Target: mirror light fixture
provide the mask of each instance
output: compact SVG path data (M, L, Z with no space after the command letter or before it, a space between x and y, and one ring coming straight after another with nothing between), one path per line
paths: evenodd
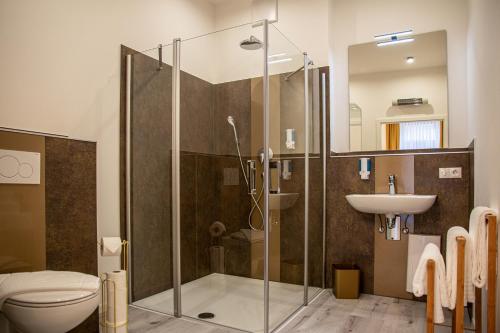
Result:
M408 30L397 32L379 35L374 36L374 39L378 41L377 46L383 46L392 45L396 44L403 43L413 42L415 38L407 37L413 34L413 30L409 29L411 30Z
M408 36L412 34L413 34L413 30L409 29L404 31L391 33L379 35L374 36L375 41L376 40L380 40L391 39L394 37L398 38L401 37Z

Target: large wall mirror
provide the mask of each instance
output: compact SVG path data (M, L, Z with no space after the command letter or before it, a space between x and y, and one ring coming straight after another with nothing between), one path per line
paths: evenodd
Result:
M409 31L397 36L382 36L373 42L349 46L348 50L349 68L349 85L350 151L394 150L444 148L448 147L448 97L447 40L446 31L438 31L414 35Z

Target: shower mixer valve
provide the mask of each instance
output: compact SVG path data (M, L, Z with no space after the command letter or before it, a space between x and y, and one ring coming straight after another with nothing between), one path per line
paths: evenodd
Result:
M256 184L256 161L254 160L247 160L247 165L248 185L248 194L253 194L253 195L257 193Z

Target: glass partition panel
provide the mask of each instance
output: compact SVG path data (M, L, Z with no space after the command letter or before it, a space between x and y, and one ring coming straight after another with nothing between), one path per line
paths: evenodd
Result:
M267 59L264 58L264 26L248 24L176 42L180 49L180 174L172 180L172 100L173 46L169 45L134 54L132 58L131 101L131 217L132 263L131 286L133 304L164 313L182 315L250 332L273 331L320 290L323 282L322 176L321 141L321 74L296 46L273 25L269 25ZM174 244L172 215L174 198L180 201L180 286L181 312L174 312ZM264 193L264 82L264 59L268 66L269 128L269 193ZM265 299L264 271L268 262L269 298ZM172 196L172 184L178 181L180 185L180 197ZM269 216L268 235L264 233L265 215ZM266 195L269 199L269 212L263 211ZM270 252L265 256L265 240L267 236ZM268 325L266 325L266 304L268 308Z
M306 149L304 97L306 92L304 77L304 54L273 25L269 25L269 50L268 54L269 76L269 147L273 153L270 159L269 228L269 329L273 330L304 304L304 242L305 164L305 153Z
M263 35L261 26L254 27L249 24L182 41L181 48L180 109L181 181L181 263L182 285L181 290L183 315L251 332L262 331L264 326L264 295L263 291L264 243L262 205L262 167L258 152L262 147L262 115Z
M326 193L323 191L324 163L327 154L322 150L324 130L322 125L323 121L323 113L326 112L326 101L322 101L322 95L326 93L326 74L323 78L323 74L328 72L328 68L315 68L312 64L308 74L309 117L310 131L309 141L310 145L309 164L309 182L308 237L308 301L311 301L323 288L324 269L323 256L324 245L323 236L324 231L323 224L323 212L324 208L323 197Z
M134 305L169 314L173 313L172 255L171 190L171 145L172 91L171 87L172 75L172 46L164 46L161 51L163 60L160 67L158 48L143 52L132 54L131 75L130 144L131 224L131 297Z

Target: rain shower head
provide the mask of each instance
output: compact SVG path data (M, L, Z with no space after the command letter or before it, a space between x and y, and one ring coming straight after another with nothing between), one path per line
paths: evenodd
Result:
M252 34L249 38L244 40L240 42L240 47L245 50L256 50L262 48L262 42L254 36Z

